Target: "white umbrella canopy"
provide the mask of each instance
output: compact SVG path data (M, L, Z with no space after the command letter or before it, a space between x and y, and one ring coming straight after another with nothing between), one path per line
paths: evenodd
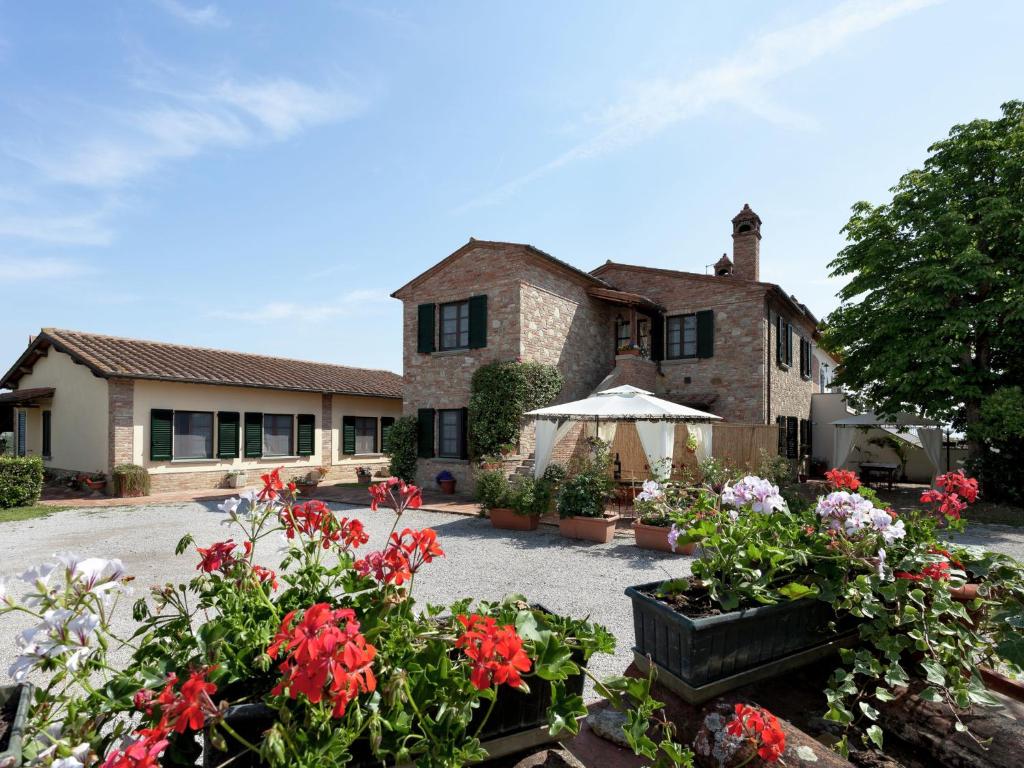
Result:
M655 397L652 393L629 385L624 385L597 393L585 399L529 411L525 415L536 419L573 420L646 421L706 422L721 420L719 416Z
M619 422L634 422L652 473L659 475L667 473L672 464L675 423L687 422L693 425L689 429L696 435L698 459L710 456L712 439L711 422L722 419L715 415L655 397L649 392L627 384L599 392L585 399L534 410L524 414L536 420L535 477L540 477L549 463L554 445L566 434L573 423L579 421L594 421L598 423L598 435L609 443L614 438L614 426ZM610 427L602 432L601 422Z

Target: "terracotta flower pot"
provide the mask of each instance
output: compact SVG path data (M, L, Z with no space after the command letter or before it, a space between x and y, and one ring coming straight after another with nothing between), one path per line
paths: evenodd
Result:
M372 475L366 474L357 475L357 479L358 483L365 485L369 485L372 479Z
M539 515L532 515L528 516L516 514L512 509L506 508L493 508L487 513L493 527L497 529L509 530L526 531L536 530L539 524Z
M637 546L641 548L665 552L672 552L667 536L670 529L665 527L648 525L636 520L633 526ZM697 547L696 541L685 544L677 544L675 551L678 554L691 555Z
M456 480L452 479L453 480L442 480L438 482L439 485L442 492L446 494L454 494L456 486Z
M618 514L610 517L595 518L589 517L573 517L561 518L559 524L560 534L565 537L597 542L602 543L610 543L613 539L616 523L619 518Z
M951 597L958 602L967 603L977 598L979 585L975 583L967 583L960 587L954 588L950 586L949 591Z

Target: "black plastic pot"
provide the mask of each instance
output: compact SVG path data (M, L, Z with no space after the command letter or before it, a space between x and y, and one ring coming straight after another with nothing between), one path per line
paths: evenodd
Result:
M654 593L662 581L626 588L625 593L632 601L635 638L635 650L692 687L699 687L827 642L837 636L828 626L834 615L830 604L814 599L803 599L790 602L747 609L704 618L689 618L647 593Z
M479 735L481 742L487 741L534 729L547 723L547 710L551 704L551 684L539 678L530 678L530 693L524 693L505 685L499 686L494 707ZM224 718L228 725L249 742L258 745L264 734L274 723L277 713L262 703L232 705L226 710ZM230 768L260 768L264 765L256 754L248 752L229 735L221 731L227 741L228 751L222 753L211 745L208 733L204 733L203 768L215 768L231 758ZM349 768L361 768L381 765L370 753L367 744L362 751L358 742L353 747L353 761L348 764ZM578 675L571 676L565 682L567 694L583 695L585 674L581 671ZM474 733L487 714L487 703L482 701L467 729L468 734ZM574 649L572 660L582 668L585 664L582 650Z
M22 763L22 740L34 689L31 684L24 683L19 685L0 686L0 710L12 719L6 732L0 736L0 766L7 768L19 768Z

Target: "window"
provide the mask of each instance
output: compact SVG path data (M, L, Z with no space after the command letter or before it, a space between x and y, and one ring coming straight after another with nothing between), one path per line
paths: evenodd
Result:
M468 348L470 339L469 320L469 301L446 304L440 306L441 314L440 350Z
M377 419L374 417L355 417L354 421L355 431L355 454L371 454L377 452Z
M792 365L793 352L792 345L792 325L780 315L776 315L776 351L777 363L781 366L788 367Z
M209 412L197 412L175 411L173 422L173 459L207 459L213 457L213 414Z
M19 410L17 416L17 433L16 437L17 443L17 455L21 457L26 456L26 426L27 416L25 410Z
M52 411L42 411L42 453L43 457L48 459L52 457L51 429Z
M800 338L800 371L802 378L810 380L812 372L812 349L810 341Z
M438 455L447 458L462 458L464 454L464 413L462 409L438 410Z
M262 456L293 456L293 424L294 420L292 415L264 414L263 423Z
M667 358L671 359L686 358L692 358L697 356L697 314L692 314L669 317L667 321Z
M616 350L627 348L631 341L631 325L629 321L621 319L616 319Z

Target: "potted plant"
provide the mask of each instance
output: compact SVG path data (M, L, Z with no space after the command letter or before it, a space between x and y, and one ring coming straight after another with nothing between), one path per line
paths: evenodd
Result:
M513 511L510 505L511 486L505 473L499 469L483 470L477 474L475 488L476 498L480 505L482 514L486 515L494 528L513 530L522 530L522 525L518 517Z
M443 470L434 478L443 493L448 494L454 494L456 486L456 478L447 470Z
M225 486L229 488L241 488L245 485L247 474L245 470L237 469L227 471L225 479Z
M359 466L356 468L357 480L360 484L369 485L372 480L373 474L373 468L368 466Z
M643 485L634 502L634 509L639 516L632 526L637 546L645 549L689 555L697 548L697 540L689 537L693 524L716 511L715 495L701 489L688 489L672 482L660 483L649 479Z
M395 515L391 533L374 550L359 519L339 517L319 500L300 502L275 471L264 476L264 489L219 505L242 543L229 539L200 547L186 534L176 552L198 562L198 575L187 584L159 586L132 607L136 628L115 617L131 580L120 561L66 554L24 574L31 589L20 604L9 597L0 602L0 615L17 610L40 622L22 635L12 672L16 680L38 675L42 684L25 725L22 750L28 762L118 766L220 764L273 766L316 765L465 765L498 755L510 735L577 733L586 709L581 693L591 655L615 647L609 632L586 621L555 615L517 595L497 602L458 600L448 608L417 609L412 591L444 552L434 530L400 527L404 510L420 506L420 490L394 477L371 487L371 508L390 507ZM665 765L687 765L691 755L673 739L673 727L650 696L650 679L597 681L597 689L617 708L629 710L634 732L626 735L635 749ZM284 536L285 557L274 570L263 564ZM114 669L108 648L131 656L123 668Z
M537 481L531 476L518 475L511 480L508 502L512 518L505 517L500 524L496 523L492 514L492 524L500 528L509 528L515 530L536 530L539 524L541 507L548 502L543 487L544 480Z
M481 457L479 465L480 469L484 471L488 471L502 469L504 465L504 457L500 454L488 454Z
M560 519L559 528L562 536L604 543L612 542L618 515L605 514L605 506L614 484L608 472L610 462L607 443L592 437L588 454L575 462L573 469L562 484L557 496L557 509Z
M78 476L79 482L83 488L96 493L101 493L106 490L107 480L105 475L101 473L83 473Z
M295 486L298 493L303 496L310 496L315 490L319 484L320 476L318 469L292 478L290 482Z
M7 768L19 768L22 763L23 740L27 719L33 696L34 687L28 683L0 686L0 766Z
M977 483L959 473L951 473L921 499L934 510L894 514L850 472L827 472L831 490L813 507L791 512L775 484L751 475L723 489L719 514L703 518L692 527L702 543L700 555L692 564L692 577L630 587L638 653L650 656L661 673L694 689L742 683L742 672L786 658L790 668L805 650L815 648L856 630L859 642L841 654L844 667L829 680L827 718L856 733L862 746L881 746L882 732L877 723L878 703L893 700L917 675L924 700L954 704L953 715L972 704L993 705L997 701L985 689L979 666L993 658L1016 669L1024 662L1024 652L1011 627L1024 621L1024 570L1010 558L990 553L984 555L939 541L935 517L944 519L952 532L963 529L957 516L977 494ZM965 606L951 592L968 581L967 563L975 563L982 580L977 597ZM849 733L839 743L840 752L847 749Z
M114 467L112 471L115 493L120 498L146 496L150 494L151 482L148 470L141 466L133 464L122 464Z

